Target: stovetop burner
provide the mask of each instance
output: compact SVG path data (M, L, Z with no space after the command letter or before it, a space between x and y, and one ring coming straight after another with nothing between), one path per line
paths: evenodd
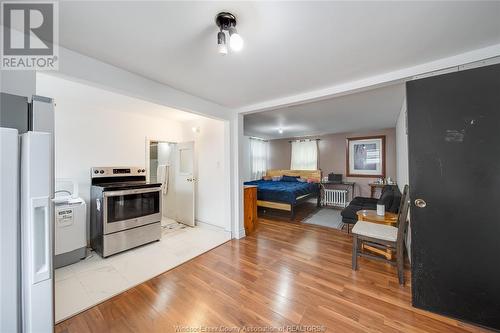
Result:
M106 183L96 184L93 186L98 186L103 188L104 191L117 190L130 189L149 188L156 187L160 187L162 183L158 183L143 181L127 181L123 182L112 182Z

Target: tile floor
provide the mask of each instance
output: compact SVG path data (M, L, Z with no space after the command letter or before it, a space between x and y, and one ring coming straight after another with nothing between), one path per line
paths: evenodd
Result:
M189 227L182 227L178 225L172 229L164 228L161 241L153 243L104 259L97 254L93 252L85 259L75 264L60 268L55 270L55 313L57 323L128 289L181 264L229 240L231 234L214 228L197 226L193 228Z

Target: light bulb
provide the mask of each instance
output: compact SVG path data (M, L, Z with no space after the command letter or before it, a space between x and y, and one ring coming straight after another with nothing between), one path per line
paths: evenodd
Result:
M222 31L220 32L219 32L217 36L218 44L218 52L223 55L225 55L228 53L228 49L227 48L225 35Z
M223 55L226 55L228 52L227 46L224 44L219 44L218 47L218 52Z
M233 51L240 51L243 47L244 43L242 37L239 35L234 27L233 27L229 29L230 39L230 46Z
M232 50L235 51L239 51L243 48L243 44L244 44L243 40L239 34L235 33L236 34L231 35L230 40L230 45Z
M279 134L283 134L283 129L281 128L278 129Z

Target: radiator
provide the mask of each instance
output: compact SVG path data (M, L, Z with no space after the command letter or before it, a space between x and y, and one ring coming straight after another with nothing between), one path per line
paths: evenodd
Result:
M343 208L347 206L347 195L348 191L346 190L334 189L324 189L324 194L323 203L324 205L329 206L341 207Z

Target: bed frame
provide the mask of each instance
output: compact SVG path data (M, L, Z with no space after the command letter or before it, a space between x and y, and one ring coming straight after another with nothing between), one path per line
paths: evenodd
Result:
M296 198L296 203L292 205L292 204L280 202L257 200L257 206L262 207L288 211L290 212L290 219L293 219L295 216L295 207L300 204L310 199L310 198L317 197L317 206L320 207L321 200L319 190L317 194L310 193ZM319 183L321 180L321 170L287 170L276 169L272 170L267 170L266 176L270 177L287 175L288 176L299 176L305 178L309 178L317 180Z

